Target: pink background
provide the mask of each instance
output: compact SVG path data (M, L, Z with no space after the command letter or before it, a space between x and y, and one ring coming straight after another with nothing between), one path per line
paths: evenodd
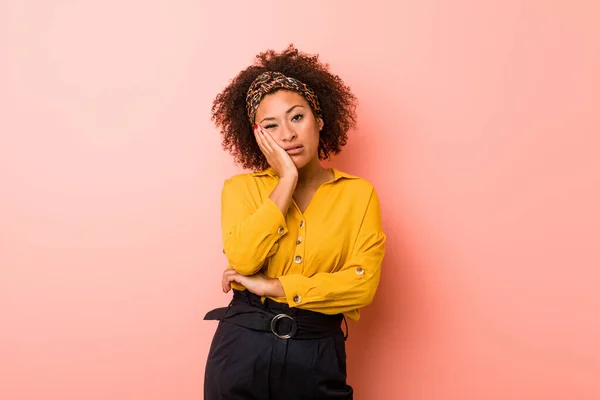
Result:
M389 245L380 292L359 323L351 324L348 347L349 377L359 399L596 400L600 398L600 112L600 3L596 1L555 2L530 0L486 1L220 1L62 0L34 1L3 0L0 5L0 394L1 400L132 400L201 399L204 363L215 324L201 320L206 311L229 301L218 286L224 263L219 234L220 191L223 180L238 171L220 147L220 137L210 121L211 100L256 53L267 48L283 49L291 41L307 52L317 52L351 85L361 101L359 126L343 155L333 161L336 167L372 180L380 194Z

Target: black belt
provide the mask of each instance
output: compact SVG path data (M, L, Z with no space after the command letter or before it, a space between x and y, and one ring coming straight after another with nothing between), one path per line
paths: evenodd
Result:
M254 330L270 332L281 339L315 339L327 337L342 333L341 324L342 320L346 322L342 314L328 315L303 309L291 308L286 304L279 303L266 298L264 304L260 297L247 290L241 291L233 290L234 294L231 302L228 307L217 308L207 313L203 320L214 320L225 321Z

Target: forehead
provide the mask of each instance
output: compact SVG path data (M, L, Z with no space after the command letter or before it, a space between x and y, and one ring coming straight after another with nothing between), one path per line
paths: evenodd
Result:
M310 107L307 101L303 96L296 92L285 90L279 90L279 91L265 95L259 104L256 113L256 120L257 120L267 117L278 117L284 115L289 109L295 105L301 105L305 107Z

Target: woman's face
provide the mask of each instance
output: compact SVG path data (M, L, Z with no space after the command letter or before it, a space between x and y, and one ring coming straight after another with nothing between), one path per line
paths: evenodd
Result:
M276 142L290 155L297 168L299 169L316 160L318 163L318 152L320 131L323 127L323 120L315 117L306 99L301 95L292 91L281 90L267 95L261 100L255 115L255 122L271 135Z

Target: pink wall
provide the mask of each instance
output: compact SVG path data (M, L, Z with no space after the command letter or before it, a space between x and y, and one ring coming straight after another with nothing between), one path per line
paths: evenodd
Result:
M375 303L364 311L362 321L351 325L349 348L350 379L359 399L460 400L596 400L600 398L600 293L600 157L599 2L590 1L552 2L528 0L497 2L468 1L326 1L282 2L86 0L21 1L3 0L0 7L0 398L4 400L181 400L201 398L203 367L215 324L200 320L206 310L228 301L218 285L224 261L219 240L219 198L222 181L236 171L220 148L220 138L209 120L212 97L262 48L283 49L291 40L308 52L319 52L354 89L361 101L359 128L335 166L370 179L379 190L390 244L381 287Z

